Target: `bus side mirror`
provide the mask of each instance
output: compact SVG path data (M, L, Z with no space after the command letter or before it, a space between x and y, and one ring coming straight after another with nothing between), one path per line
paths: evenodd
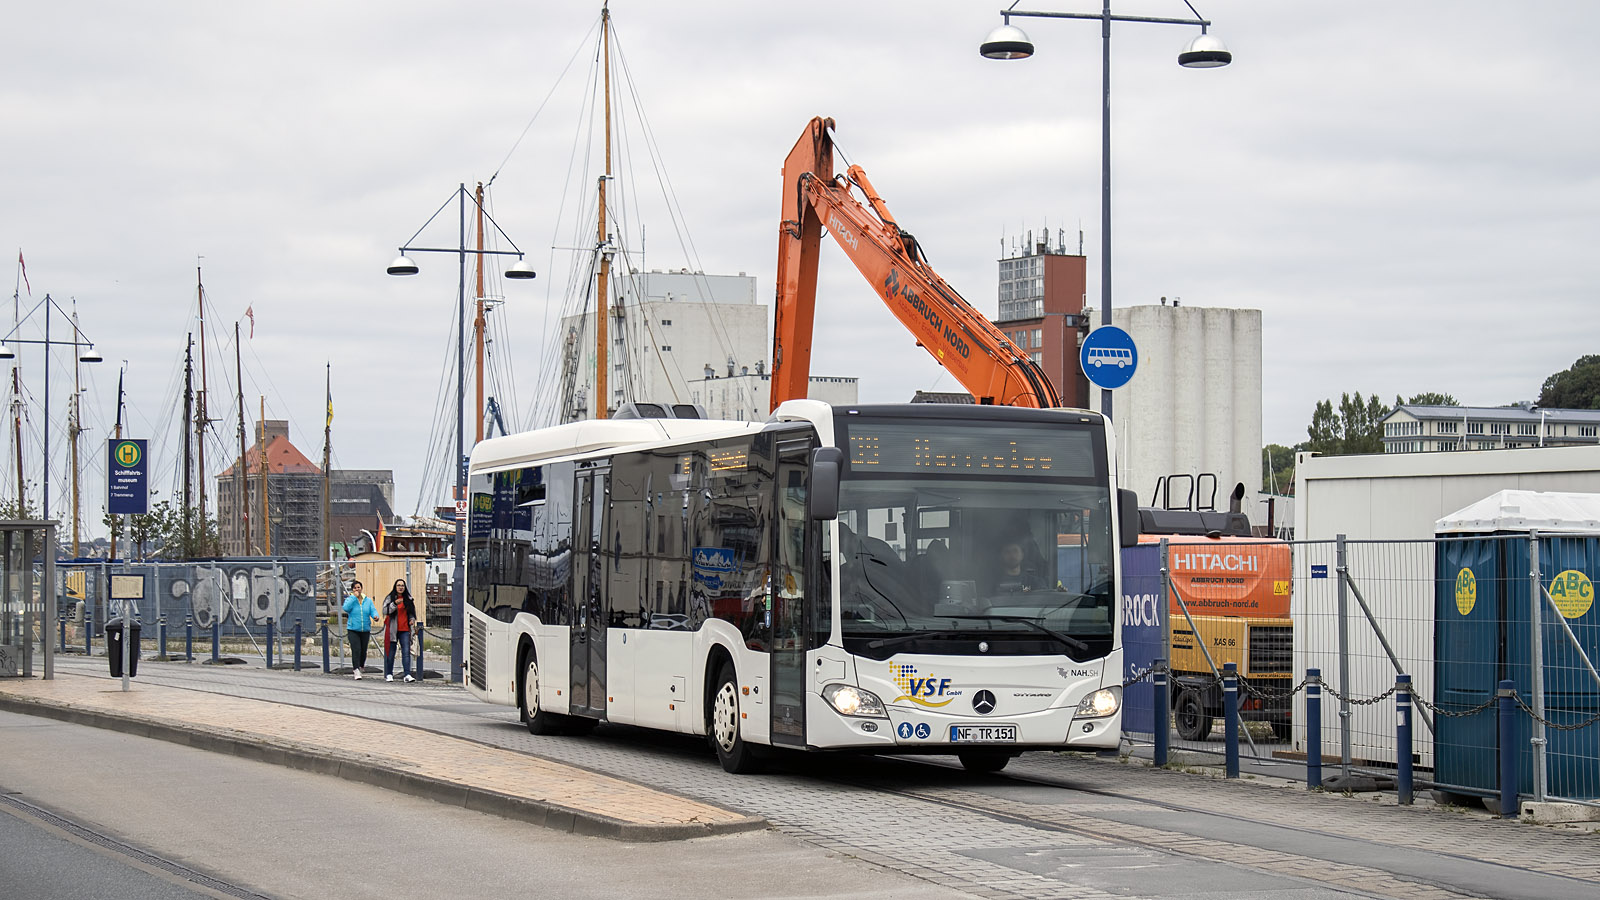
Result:
M1137 493L1128 489L1118 489L1119 507L1119 530L1120 546L1124 548L1138 546L1140 531L1140 516Z
M815 450L812 454L809 491L810 518L814 520L832 520L838 517L839 503L840 475L844 460L842 451L834 447L823 447Z

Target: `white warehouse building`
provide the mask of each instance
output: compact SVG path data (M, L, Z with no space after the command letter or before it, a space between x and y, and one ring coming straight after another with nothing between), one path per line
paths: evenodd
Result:
M1216 507L1226 509L1228 492L1241 481L1246 489L1243 511L1258 525L1265 523L1265 508L1259 503L1262 465L1262 311L1162 304L1113 308L1113 323L1130 333L1138 350L1137 372L1126 386L1114 391L1112 417L1118 441L1117 451L1120 486L1136 491L1142 505L1151 501L1158 479L1165 475L1214 473L1217 477ZM1099 410L1101 390L1090 387L1091 408Z
M757 299L756 278L745 274L713 275L682 269L674 271L613 271L608 330L608 411L626 402L700 403L711 417L763 422L767 417L770 376L769 305ZM595 372L598 357L594 344L594 313L562 318L563 383L572 386L565 394L562 422L594 417ZM836 403L855 403L855 378L813 377L810 397Z

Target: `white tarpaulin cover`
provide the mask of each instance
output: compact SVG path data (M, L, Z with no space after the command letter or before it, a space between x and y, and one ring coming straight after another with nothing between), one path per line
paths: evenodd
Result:
M1524 490L1503 490L1437 520L1435 532L1445 534L1541 531L1600 533L1600 493L1539 492Z

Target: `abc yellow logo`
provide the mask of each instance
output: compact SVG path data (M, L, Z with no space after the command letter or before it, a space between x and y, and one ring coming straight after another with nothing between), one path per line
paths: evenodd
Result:
M1464 568L1460 569L1455 581L1455 602L1461 615L1468 615L1475 606L1477 595L1476 580L1471 568Z
M132 442L124 442L117 445L115 449L115 458L118 464L124 467L131 467L138 464L141 456L138 445Z
M1594 587L1589 577L1582 572L1575 570L1565 570L1552 579L1549 589L1550 596L1562 616L1568 619L1576 619L1586 614L1594 603Z

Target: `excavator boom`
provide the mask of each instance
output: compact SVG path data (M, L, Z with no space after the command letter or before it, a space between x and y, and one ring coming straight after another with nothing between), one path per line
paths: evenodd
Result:
M914 238L899 226L859 165L849 167L846 177L833 175L832 119L814 118L785 161L777 275L771 409L786 400L806 398L808 389L821 230L825 227L901 324L981 403L1033 407L1058 407L1059 399L1043 370L928 266ZM865 205L854 195L857 190L867 199Z

